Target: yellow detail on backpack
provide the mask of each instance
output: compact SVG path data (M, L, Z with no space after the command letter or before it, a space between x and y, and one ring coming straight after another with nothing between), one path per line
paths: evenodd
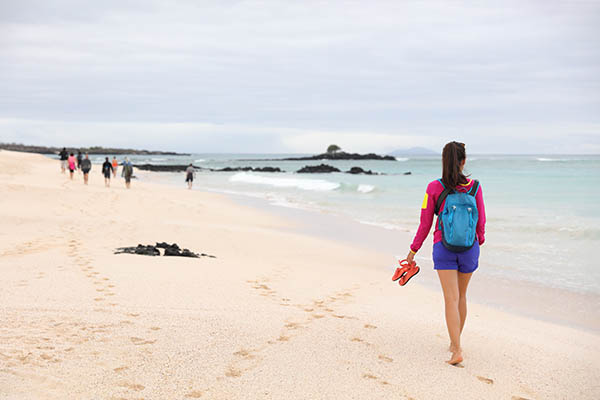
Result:
M428 200L428 195L426 192L423 200L422 207L420 208L425 209L427 208Z

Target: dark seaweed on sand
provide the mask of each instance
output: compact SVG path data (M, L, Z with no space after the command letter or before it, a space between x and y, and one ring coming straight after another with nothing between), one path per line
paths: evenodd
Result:
M162 256L173 256L197 258L203 257L216 258L215 256L204 253L195 253L188 249L181 249L176 243L170 244L165 242L161 242L154 245L145 245L139 244L134 247L125 247L117 248L114 254L134 254L152 256L160 256L162 252L158 249L163 249Z

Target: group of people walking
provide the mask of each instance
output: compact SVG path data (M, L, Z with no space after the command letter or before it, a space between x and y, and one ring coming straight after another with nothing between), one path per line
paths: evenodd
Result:
M74 176L75 171L82 171L84 179L84 184L88 185L89 176L92 166L88 153L83 154L80 150L76 157L73 152L69 153L64 147L59 153L61 164L61 170L64 174L68 168L71 181ZM115 156L113 157L112 162L106 157L101 170L105 180L105 186L110 187L111 174L116 179L119 164ZM122 164L122 170L121 175L125 180L126 188L130 189L131 180L133 173L133 165L130 160L126 157Z

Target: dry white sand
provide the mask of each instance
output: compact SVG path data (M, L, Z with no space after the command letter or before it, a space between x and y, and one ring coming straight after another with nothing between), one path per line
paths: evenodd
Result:
M84 187L80 173L71 181L59 172L59 163L41 156L0 151L0 399L266 399L600 399L600 338L591 333L516 316L471 303L463 340L465 360L460 368L446 365L448 343L441 294L419 286L417 276L403 289L390 280L389 270L372 266L390 264L392 257L290 232L288 221L235 204L220 195L134 182L128 191L120 178L107 190L97 165L91 173L90 185ZM217 255L217 259L194 259L113 254L114 248L158 241L175 242L190 249ZM399 244L410 239L399 237Z

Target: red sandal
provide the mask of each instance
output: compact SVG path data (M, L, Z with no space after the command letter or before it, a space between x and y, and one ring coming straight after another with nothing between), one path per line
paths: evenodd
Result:
M407 260L403 260L399 262L401 267L397 268L392 278L393 282L399 279L399 285L402 286L406 285L412 277L419 273L420 269L413 261L413 264L409 264Z
M396 269L396 270L392 278L393 281L396 281L402 277L407 271L411 269L412 265L408 264L407 260L401 260L403 261L399 261L400 267Z
M411 269L405 273L399 281L399 285L402 286L406 285L412 277L419 273L420 269L416 264L413 264Z

